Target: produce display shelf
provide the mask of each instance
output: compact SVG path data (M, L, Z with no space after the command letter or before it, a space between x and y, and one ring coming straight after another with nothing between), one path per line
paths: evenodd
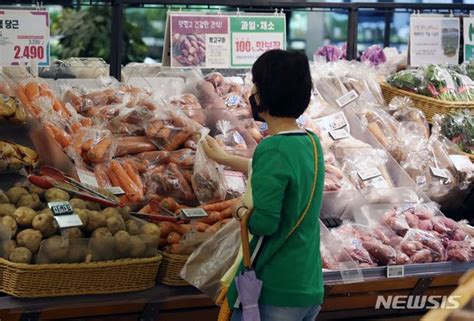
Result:
M404 265L404 277L430 277L449 274L462 273L474 268L474 261L465 263L445 262L432 263L414 264ZM387 278L387 267L376 267L372 268L366 268L361 270L364 281L371 281L385 279ZM328 271L323 273L324 281L325 285L339 284L344 283L340 271Z

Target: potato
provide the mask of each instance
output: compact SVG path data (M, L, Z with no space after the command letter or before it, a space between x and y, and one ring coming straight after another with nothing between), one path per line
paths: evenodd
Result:
M34 217L38 214L34 210L28 207L20 207L15 210L14 215L16 221L19 226L24 227L31 227Z
M69 250L67 258L68 263L79 263L84 262L88 253L88 243L83 240L77 239L71 239L70 242L69 246Z
M22 196L21 198L17 204L18 207L26 207L30 208L34 210L38 210L42 205L41 201L38 195L36 194L30 194L28 195Z
M125 223L127 232L131 235L136 235L140 234L140 230L139 226L137 222L133 220L127 220Z
M107 219L111 217L118 216L120 216L119 210L113 207L109 207L102 210L102 213L106 218Z
M104 261L113 260L119 258L115 250L115 239L112 237L107 237L103 238L91 238L89 242L89 249L91 256L91 261Z
M45 190L34 185L33 184L29 184L27 187L30 193L32 194L36 194L42 199L44 198Z
M55 235L47 239L42 242L42 254L46 255L52 261L57 263L61 263L66 261L69 249L69 242L67 239L57 235Z
M48 237L56 233L58 228L58 226L56 222L53 214L47 213L42 213L35 216L32 223L33 228L39 231L43 234L44 237Z
M18 247L17 242L14 240L6 240L8 241L4 241L0 242L0 256L5 258L8 259L11 253L14 249Z
M92 232L91 238L104 238L111 237L113 236L111 232L105 227L100 227L96 229Z
M19 246L28 248L33 254L37 252L40 246L43 236L41 232L33 229L26 229L20 232L19 232L16 238Z
M0 204L9 204L10 202L10 201L7 195L2 191L0 191Z
M87 210L88 219L86 227L85 226L86 231L91 232L100 227L105 227L106 225L106 217L99 212L90 210Z
M97 211L101 211L101 207L99 203L94 202L90 201L85 201L86 207L89 210Z
M74 228L67 228L62 230L62 236L69 239L74 239L83 238L84 235L80 229L76 227L72 227Z
M160 227L153 223L145 223L141 228L141 233L145 235L155 236L159 238L161 233L161 231Z
M82 222L82 227L85 228L88 222L88 211L83 209L75 209L74 212L76 214L79 216Z
M70 199L70 197L68 193L60 189L56 188L50 188L52 189L48 189L45 193L45 199L47 202L60 201L69 201Z
M0 217L0 224L4 225L9 228L12 234L12 238L16 233L18 228L17 224L14 218L10 216L3 216L5 217Z
M29 194L28 190L27 190L23 187L12 187L6 193L9 199L12 204L17 204L23 195L24 196L25 196Z
M16 209L16 208L14 205L10 204L0 204L0 217L5 216L9 216L14 217L14 213Z
M74 198L69 201L71 206L75 209L86 209L86 204L84 200L76 198Z
M22 247L16 247L11 253L9 257L9 261L16 263L22 263L27 264L31 263L32 257L32 253L28 248Z
M146 250L146 243L138 236L131 236L130 239L130 257L134 258L138 258L143 256Z
M125 231L118 231L114 236L116 248L117 252L118 252L123 255L127 255L129 250L131 246L131 236Z
M115 217L110 217L106 219L107 228L109 229L112 234L114 234L118 232L119 231L124 231L125 229L125 225L124 221L121 216L113 216Z
M125 207L118 208L118 210L120 214L125 221L131 219L131 215L130 214L131 210L129 206L125 206Z

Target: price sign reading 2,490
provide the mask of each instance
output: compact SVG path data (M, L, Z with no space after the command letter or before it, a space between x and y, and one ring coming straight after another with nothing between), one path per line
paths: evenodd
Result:
M26 11L28 10L4 10L0 9L0 66L6 66L17 65L21 63L29 63L34 60L38 66L49 66L50 61L49 56L49 42L50 38L49 19L49 15L48 11L42 10Z

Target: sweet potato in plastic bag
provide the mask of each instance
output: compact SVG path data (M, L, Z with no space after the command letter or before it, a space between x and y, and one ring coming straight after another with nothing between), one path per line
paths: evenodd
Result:
M425 231L418 229L409 229L402 241L401 248L406 254L411 256L413 263L422 263L421 261L431 262L430 261L436 262L446 261L446 252L442 242L433 232ZM419 252L424 250L429 250L431 258L427 257L429 256L425 254L425 251L420 254ZM412 244L411 251L407 251L407 243ZM423 249L419 249L421 243Z
M342 242L344 249L349 253L350 257L358 263L360 267L373 267L377 265L372 258L370 254L363 245L362 234L356 229L351 225L347 224L348 225L342 225L337 228L331 230L332 234L338 239ZM364 240L371 240L368 238Z
M192 186L197 198L201 204L212 203L218 202L224 200L226 195L227 189L226 182L222 168L214 161L208 158L201 144L199 144L196 153L194 172L192 178Z
M218 121L216 126L218 131L218 133L215 137L218 143L222 145L226 151L233 151L237 149L243 150L247 149L247 144L246 146L245 141L239 132L233 128L230 122L225 120Z

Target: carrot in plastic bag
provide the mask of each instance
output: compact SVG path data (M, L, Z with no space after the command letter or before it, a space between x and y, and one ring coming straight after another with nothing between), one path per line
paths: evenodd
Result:
M125 170L118 161L112 160L110 164L109 177L111 175L115 175L120 183L120 187L126 192L128 198L133 201L140 201L140 192L137 187L133 181L127 174Z
M128 162L130 161L125 161L122 166L125 170L127 174L132 180L141 192L142 190L143 192L143 183L137 171L135 171L134 167Z
M68 134L63 130L55 126L50 123L46 123L45 125L46 129L55 139L63 148L65 148L72 144L72 139L69 134Z
M87 157L91 162L98 163L103 162L106 154L112 144L112 139L108 137L104 137L103 139L96 144L91 146L88 152L87 153Z
M98 183L100 187L104 187L111 186L111 183L105 169L103 164L97 164L94 169L94 173L96 177Z
M31 81L25 85L24 90L26 96L30 102L40 97L40 89L38 85L35 82Z

